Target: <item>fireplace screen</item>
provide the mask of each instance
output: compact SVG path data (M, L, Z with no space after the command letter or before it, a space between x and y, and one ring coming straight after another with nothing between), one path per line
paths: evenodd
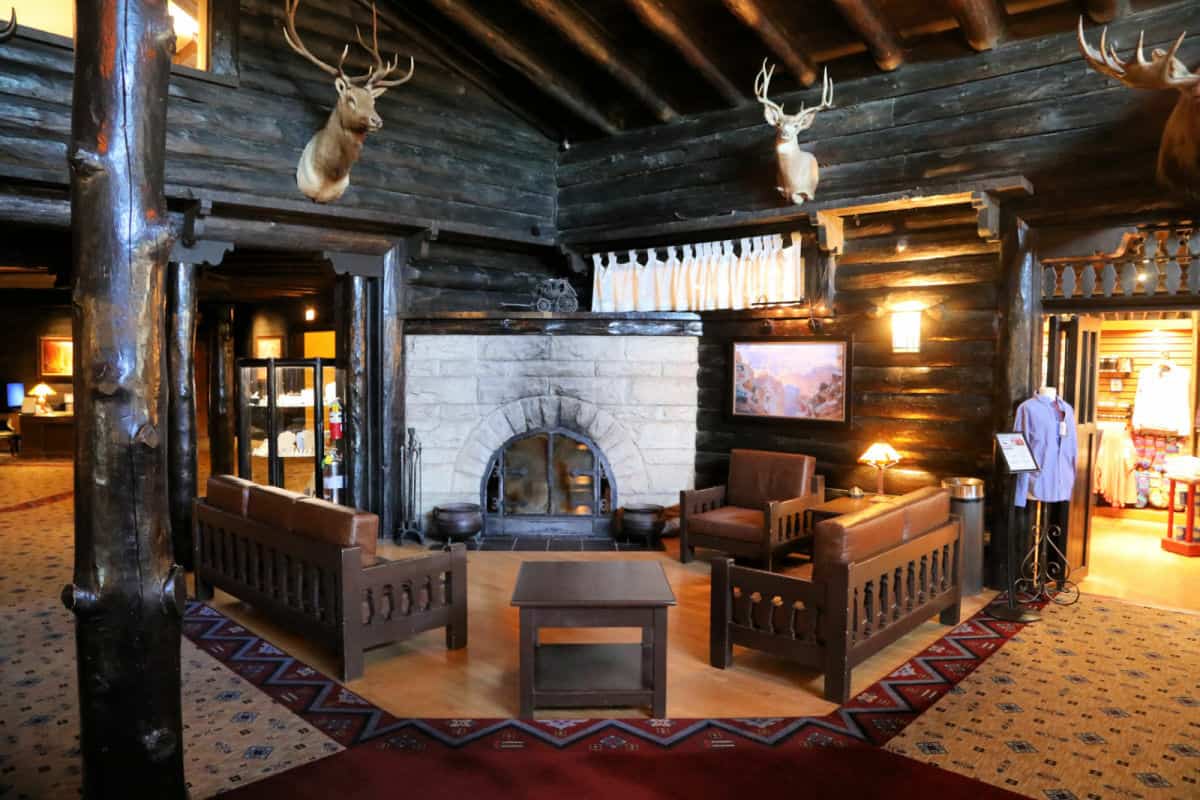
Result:
M576 533L607 532L609 519L615 502L615 491L609 467L600 450L583 436L559 429L529 433L510 440L493 457L485 478L484 507L487 511L489 533Z

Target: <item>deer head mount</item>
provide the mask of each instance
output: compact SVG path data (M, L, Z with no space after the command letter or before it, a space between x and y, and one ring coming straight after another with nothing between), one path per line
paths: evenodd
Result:
M1080 16L1078 28L1078 43L1086 61L1093 69L1132 88L1156 90L1171 89L1178 91L1180 96L1163 132L1158 155L1157 176L1160 183L1194 198L1200 198L1200 74L1190 71L1176 56L1187 34L1182 32L1169 51L1154 49L1149 60L1144 55L1144 31L1139 37L1134 62L1125 62L1118 56L1115 44L1109 45L1106 27L1101 34L1099 51L1090 46L1084 35L1083 20Z
M351 45L345 45L336 67L317 58L304 45L295 27L295 15L301 0L285 0L286 15L284 38L292 49L332 77L339 97L324 127L309 140L302 154L296 173L297 185L304 194L316 202L326 203L338 200L349 186L350 170L359 158L367 134L382 129L383 122L375 107L375 101L391 87L405 83L414 75L415 63L411 57L409 73L398 79L386 79L399 65L399 55L389 62L384 61L379 50L377 12L373 4L371 44L367 43L356 26L357 43L372 57L373 63L367 74L349 76L343 68Z
M6 41L14 36L17 28L17 19L15 7L11 10L11 16L8 23L0 27L0 42Z
M785 113L782 106L768 98L769 84L774 72L774 64L769 67L765 59L755 82L755 97L763 105L765 120L776 129L776 150L778 169L778 191L793 204L799 204L814 198L819 178L819 164L811 153L800 149L796 139L799 133L811 127L820 111L832 108L833 98L833 86L826 69L824 73L821 105L806 109L802 103L799 112L790 115Z

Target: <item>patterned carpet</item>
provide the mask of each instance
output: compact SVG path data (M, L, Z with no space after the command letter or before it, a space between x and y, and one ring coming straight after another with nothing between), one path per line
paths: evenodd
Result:
M69 464L49 467L0 465L0 799L79 797L80 785L73 619L57 599L62 585L71 580L72 538L71 468ZM186 774L193 798L203 798L340 751L343 747L185 638L182 653Z
M888 749L1025 795L1053 800L1098 800L1110 798L1200 799L1200 616L1164 611L1085 595L1077 605L1046 607L1044 621L1025 628L1014 640L887 745Z

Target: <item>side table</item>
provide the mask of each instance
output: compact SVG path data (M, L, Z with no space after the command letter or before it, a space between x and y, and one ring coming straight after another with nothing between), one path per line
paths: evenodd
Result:
M1200 476L1190 475L1176 475L1168 474L1169 485L1168 520L1168 528L1166 536L1161 540L1161 548L1166 551L1190 557L1200 557L1200 540L1196 540L1194 529L1196 514L1196 489L1200 482ZM1175 516L1176 486L1179 482L1186 485L1186 524L1182 537L1176 538L1174 522Z
M527 561L521 564L511 602L520 609L520 718L531 718L535 708L587 707L649 705L655 718L666 717L667 609L677 602L660 563L653 561ZM574 628L595 627L633 627L643 629L640 644L539 644L538 629L542 627Z

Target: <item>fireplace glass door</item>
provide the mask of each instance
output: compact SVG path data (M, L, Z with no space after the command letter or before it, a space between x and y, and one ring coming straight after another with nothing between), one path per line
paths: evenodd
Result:
M483 489L488 534L531 535L607 533L615 498L615 490L608 465L598 448L584 437L572 432L556 429L525 434L510 440L492 457Z

